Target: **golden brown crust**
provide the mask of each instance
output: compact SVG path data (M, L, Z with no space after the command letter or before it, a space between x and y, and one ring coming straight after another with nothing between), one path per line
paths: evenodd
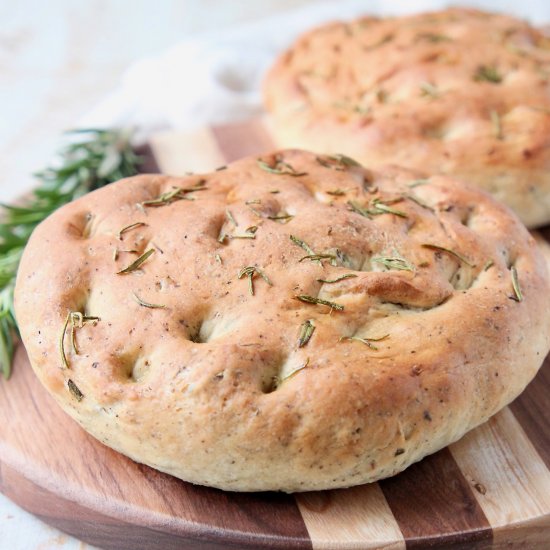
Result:
M451 9L440 12L386 19L363 18L350 23L333 23L304 34L274 65L265 81L265 102L272 116L273 130L279 147L301 147L326 153L345 153L370 166L392 163L423 170L430 174L441 172L461 178L490 192L513 208L527 226L535 227L550 222L550 40L526 22L507 16L466 9Z
M420 182L412 172L391 167L374 174L343 158L318 157L301 151L286 151L262 157L265 165L250 157L212 174L185 177L141 176L124 180L90 194L60 209L34 231L20 265L16 290L16 310L26 348L36 373L61 406L99 440L137 460L192 482L234 490L308 490L355 485L391 475L449 443L488 418L517 395L535 374L550 346L550 283L537 245L514 215L487 195L440 175ZM77 355L71 344L71 323L63 330L69 311L101 318L75 327ZM142 204L176 188L187 189L161 207ZM156 250L136 271L118 274L146 250ZM251 295L247 274L238 279L241 268L257 266ZM334 308L300 301L300 294L333 302ZM518 301L512 283L512 265L517 271L522 300ZM309 320L316 327L310 337L300 329ZM61 334L68 367L64 367L59 346ZM145 307L137 298L163 307Z

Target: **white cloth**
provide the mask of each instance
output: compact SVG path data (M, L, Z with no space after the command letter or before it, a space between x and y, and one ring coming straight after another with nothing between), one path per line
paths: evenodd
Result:
M313 26L332 19L346 19L362 13L382 15L407 13L441 8L455 3L441 0L395 0L391 2L380 0L345 0L313 4L251 24L206 33L187 40L160 54L143 59L129 68L123 76L120 87L80 122L84 126L133 125L140 129L142 138L152 130L167 127L182 129L232 121L254 116L261 111L261 83L266 70L277 54L290 44L297 35ZM546 0L482 0L475 2L462 2L467 5L513 13L538 25L550 21L550 3Z

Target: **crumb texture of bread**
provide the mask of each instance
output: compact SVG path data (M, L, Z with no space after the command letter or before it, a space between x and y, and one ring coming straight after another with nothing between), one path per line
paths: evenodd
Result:
M379 19L366 17L347 23L331 23L304 34L274 64L265 80L264 97L277 145L281 147L299 147L323 153L345 153L372 167L389 163L453 176L486 190L511 207L529 228L550 223L550 37L524 21L508 16L469 9L453 8L444 11L410 16Z
M61 208L36 228L22 257L15 293L16 312L24 343L36 374L58 403L94 437L133 459L193 483L240 491L280 490L290 492L353 486L390 476L461 437L515 398L535 375L550 347L550 283L540 249L516 216L489 195L442 175L421 179L415 172L390 166L373 172L342 156L320 156L297 150L287 150L241 160L213 173L180 177L140 175L99 189Z

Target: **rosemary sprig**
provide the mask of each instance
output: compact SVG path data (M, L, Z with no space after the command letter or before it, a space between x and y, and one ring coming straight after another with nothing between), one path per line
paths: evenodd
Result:
M291 241L295 244L300 247L308 253L308 255L315 255L315 253L311 247L304 241L300 239L293 235L290 235L289 237Z
M317 282L328 284L336 283L346 279L352 278L356 278L358 276L355 274L346 274L341 276L340 276L332 280L321 279L317 279Z
M333 302L317 298L307 295L298 295L294 297L303 302L312 304L325 305L333 309L340 311L344 310L344 306L340 304Z
M300 263L305 260L319 262L324 259L336 260L336 256L332 254L310 254L300 258L299 263Z
M376 338L369 337L345 336L340 337L339 341L347 340L360 342L366 345L377 352L379 348L371 342L376 342L384 340L390 336L387 333L386 335Z
M155 251L155 249L151 248L144 253L133 262L125 268L116 273L121 275L130 273L138 269Z
M74 382L70 379L68 379L67 384L69 390L75 399L79 402L84 398L83 394Z
M226 217L236 228L238 225L238 224L233 215L229 209L226 209L225 215L226 213Z
M409 216L404 212L393 208L387 203L376 197L371 203L372 208L367 208L354 201L348 201L348 205L350 210L370 219L373 216L384 214L392 214L406 219ZM400 198L391 202L398 202L403 199Z
M167 205L179 200L194 200L193 198L186 196L190 193L198 191L206 190L205 184L205 180L199 180L194 186L186 188L174 187L170 190L160 194L158 197L138 203L142 207L159 207Z
M469 260L459 253L451 249L447 248L438 245L425 243L421 245L424 249L425 248L431 249L437 251L444 252L453 256L468 266L472 268L476 266L469 261Z
M122 228L118 233L118 239L122 241L122 236L123 234L136 228L142 226L146 226L147 224L143 222L137 222L132 224L131 224Z
M308 367L311 358L307 357L305 363L299 366L290 372L279 381L279 384L289 379L295 375L297 373Z
M523 299L523 297L519 281L517 270L515 266L512 266L510 269L511 272L512 284L515 296L514 297L515 301L521 302Z
M316 159L319 164L324 167L339 171L343 171L350 167L360 167L361 165L355 160L347 156L340 154L335 155L317 156Z
M293 177L297 177L307 175L307 173L303 172L298 172L288 163L278 159L277 158L274 166L270 166L268 163L261 159L257 159L257 163L260 168L265 171L272 174L281 175L288 175Z
M304 347L308 343L312 336L315 329L315 325L313 319L308 319L301 325L300 329L300 333L298 343L298 348Z
M483 81L495 84L498 84L502 82L503 78L498 71L498 69L494 66L480 65L474 74L473 79L477 82L481 82Z
M81 129L69 133L74 139L61 150L56 163L35 174L39 184L22 206L14 206L2 205L4 212L0 226L0 367L6 379L10 376L14 347L14 339L19 334L13 310L13 292L18 265L25 246L34 228L54 211L65 204L89 192L116 180L136 174L141 159L134 153L130 143L132 131L125 129L110 130L102 129Z
M272 286L272 283L265 273L260 269L256 266L246 266L241 269L238 274L238 280L246 276L247 276L249 280L249 293L254 296L254 292L253 279L256 274L260 275L268 285Z
M434 99L439 97L441 93L436 86L428 82L423 82L420 84L420 88L421 96L425 97L429 97Z
M414 271L414 266L402 257L398 256L391 257L375 257L370 260L373 262L380 263L390 270Z
M491 125L492 123L494 137L499 140L501 140L505 137L503 136L501 120L499 113L495 110L491 110L490 113Z
M143 300L134 292L133 291L133 295L135 299L139 305L147 308L156 309L162 309L166 308L166 306L161 304L156 304L147 302Z
M70 338L72 348L75 355L79 355L79 351L76 344L75 329L78 328L82 328L85 323L90 322L95 323L101 320L100 318L95 316L87 316L78 311L69 311L65 320L60 338L59 344L60 354L63 366L68 369L70 367L66 355L64 342L69 322L71 323Z

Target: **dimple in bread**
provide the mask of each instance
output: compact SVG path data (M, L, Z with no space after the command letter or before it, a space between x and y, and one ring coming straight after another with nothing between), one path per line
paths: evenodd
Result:
M276 62L265 81L265 103L271 117L273 133L279 146L305 148L324 153L344 152L371 167L390 163L454 176L486 190L513 208L527 226L534 227L550 223L550 39L539 30L516 18L469 9L450 9L441 12L382 19L366 17L347 23L332 23L304 34Z
M394 167L370 172L345 156L330 157L289 150L242 160L211 174L178 178L150 174L130 178L91 193L58 210L35 230L21 260L15 294L16 311L24 343L36 374L58 403L93 436L129 457L190 482L238 491L280 490L289 492L352 486L390 476L461 437L512 400L534 376L550 346L549 276L537 245L513 213L486 194L441 175L419 180L414 172Z

